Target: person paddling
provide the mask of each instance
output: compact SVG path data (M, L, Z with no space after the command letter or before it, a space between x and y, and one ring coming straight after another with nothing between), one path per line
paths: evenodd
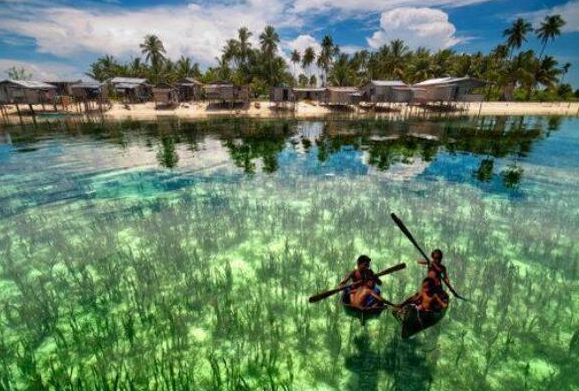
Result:
M371 258L366 255L360 255L357 260L357 267L346 275L344 279L340 282L340 286L344 286L349 282L355 283L360 281L364 281L373 280L376 284L381 285L382 281L378 278L370 267L371 262Z
M442 284L442 280L450 287L450 282L448 277L447 272L446 266L442 264L443 252L439 249L435 249L431 254L431 263L426 260L422 259L418 261L419 264L424 265L428 267L427 274L427 278L431 278L434 282L436 292L444 299L442 300L448 301L448 294L444 290Z
M357 283L367 281L374 281L373 290L376 294L380 294L380 289L375 285L381 285L382 281L378 278L370 267L371 262L371 258L366 255L360 255L357 260L357 267L346 275L344 279L339 283L340 287L346 286L345 285L350 282L353 283ZM350 303L351 298L351 294L353 291L353 289L349 288L344 291L343 301L347 304Z

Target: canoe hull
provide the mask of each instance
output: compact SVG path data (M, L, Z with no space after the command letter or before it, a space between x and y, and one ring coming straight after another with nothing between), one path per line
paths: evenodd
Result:
M402 323L402 328L401 335L403 339L409 338L417 333L435 325L446 315L446 308L438 312L428 311L418 311L415 306L408 305L400 309L393 310L393 316Z

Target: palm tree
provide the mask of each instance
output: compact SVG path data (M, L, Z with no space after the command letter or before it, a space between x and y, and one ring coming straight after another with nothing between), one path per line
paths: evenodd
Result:
M301 59L301 55L300 54L297 50L293 50L291 54L291 61L293 65L293 74L295 79L295 70L296 64L300 63Z
M540 27L535 31L538 38L542 41L542 46L539 58L541 59L542 57L548 41L553 40L561 34L561 29L566 23L560 15L554 15L550 16L546 16Z
M563 84L566 74L568 73L570 68L572 65L572 64L568 62L564 64L561 69L562 73L561 84Z
M337 59L333 65L330 75L330 78L333 85L338 86L345 86L355 84L355 72L351 65L349 57L347 54L340 54Z
M145 76L147 69L145 63L144 65L141 58L137 57L132 60L128 66L128 73L133 77L141 77Z
M433 69L431 61L428 57L419 57L410 67L410 79L415 82L422 81L430 78L433 73Z
M562 73L562 69L557 68L558 63L553 57L549 56L545 56L539 63L535 75L535 82L542 85L547 88L551 87L558 82L558 76Z
M176 63L176 72L179 78L198 77L200 73L199 68L199 63L192 63L191 59L182 55Z
M513 23L510 28L504 30L503 36L507 38L506 44L512 54L513 49L520 49L523 43L527 41L527 34L533 30L531 24L522 18L517 18Z
M304 53L302 57L302 64L303 68L308 70L308 75L310 75L310 67L313 62L314 62L315 58L315 52L313 48L311 47L307 47L304 52Z
M324 71L323 78L323 84L327 83L327 76L331 63L333 55L335 51L335 46L332 37L326 34L322 40L321 46L321 50L319 54L317 63L318 67Z
M251 44L249 41L250 37L253 35L247 27L243 27L238 30L238 55L240 64L245 68L246 68L251 49Z
M120 65L112 55L106 55L98 59L90 65L90 71L86 75L98 81L103 82L114 77L118 75L120 70Z
M146 57L146 61L149 61L152 66L153 72L156 78L156 82L158 82L158 79L160 67L165 58L166 51L162 42L156 35L149 34L145 36L144 41L140 46L142 55L143 53Z
M236 62L239 57L239 43L237 40L233 39L229 39L226 43L222 50L222 57L223 61L229 63L233 60L236 67L237 66Z
M259 37L262 52L265 56L269 66L269 79L270 85L272 85L273 75L273 62L278 46L280 39L278 34L275 30L273 26L266 26L264 30Z

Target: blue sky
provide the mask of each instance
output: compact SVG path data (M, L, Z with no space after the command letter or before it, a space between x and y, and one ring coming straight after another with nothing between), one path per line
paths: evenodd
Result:
M301 0L112 0L102 1L80 0L0 0L0 78L6 77L5 70L12 65L23 66L31 71L36 79L81 78L92 60L107 53L123 60L139 56L138 46L145 34L152 33L161 36L170 57L176 59L181 55L189 56L204 67L212 65L226 39L232 37L240 26L247 26L258 35L265 25L271 24L279 30L282 39L281 48L286 55L293 49L302 50L311 45L316 48L323 35L330 33L345 52L362 48L373 49L394 38L404 39L411 47L424 46L434 50L449 47L461 52L487 51L503 41L502 32L516 16L524 16L536 25L546 14L559 13L568 21L562 36L548 46L547 52L562 63L569 62L573 65L566 79L579 89L579 0L543 0ZM524 48L539 49L538 40L531 38Z

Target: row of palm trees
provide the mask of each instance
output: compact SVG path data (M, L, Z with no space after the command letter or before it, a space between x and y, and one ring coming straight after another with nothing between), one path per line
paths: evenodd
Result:
M312 47L308 47L301 53L296 49L290 54L289 61L293 64L291 72L279 48L280 36L272 26L267 26L258 37L258 45L252 45L253 33L245 27L238 29L236 37L228 40L222 49L220 57L216 58L217 65L202 72L198 64L185 57L181 57L175 62L168 58L162 41L156 35L147 35L140 47L144 60L136 58L122 65L111 56L105 56L92 63L88 75L101 81L117 76L146 77L153 83L171 82L184 77L195 77L207 82L218 80L228 80L241 84L249 84L252 91L258 95L265 93L273 86L282 84L306 86L325 85L359 85L371 79L398 79L412 84L432 77L455 76L471 76L483 79L493 83L483 91L491 98L514 95L521 99L531 99L533 95L549 93L568 98L573 92L570 85L564 84L564 77L571 67L569 63L561 65L552 57L544 54L548 44L560 35L565 22L560 15L548 15L536 30L524 18L518 18L503 33L506 42L498 45L486 55L481 52L470 54L447 49L433 52L425 48L410 49L402 40L394 40L374 51L360 50L351 55L343 53L330 35L323 36L318 52ZM541 44L539 56L532 50L523 48L533 32Z

